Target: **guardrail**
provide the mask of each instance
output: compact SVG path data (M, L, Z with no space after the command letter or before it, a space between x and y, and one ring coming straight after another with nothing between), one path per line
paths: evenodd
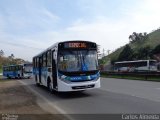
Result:
M159 78L160 81L160 72L115 72L105 71L101 71L102 76L103 75L110 76L118 76L122 78L127 76L134 77L140 77L146 79L144 80L148 80L150 78Z

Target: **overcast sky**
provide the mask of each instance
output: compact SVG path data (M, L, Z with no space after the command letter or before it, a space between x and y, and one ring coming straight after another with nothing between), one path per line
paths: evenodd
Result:
M31 61L33 56L55 43L59 41L70 40L86 40L93 41L100 45L101 49L110 50L112 51L119 47L124 45L129 42L128 36L134 32L149 32L160 27L160 13L159 15L160 7L160 0L0 0L0 48L5 52L5 56L8 56L13 53L17 57L25 59Z

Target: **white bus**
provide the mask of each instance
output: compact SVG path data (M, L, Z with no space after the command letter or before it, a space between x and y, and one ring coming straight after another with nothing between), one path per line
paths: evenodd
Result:
M28 79L32 77L33 69L33 65L30 63L26 63L22 64L23 68L23 78L28 78Z
M121 72L140 72L153 71L157 71L157 63L156 65L157 61L155 60L137 60L135 61L129 61L115 62L114 67L114 71Z
M97 43L86 41L63 41L65 42L60 42L53 45L39 54L34 57L33 58L33 71L35 80L37 85L43 85L47 87L50 91L54 91L53 90L62 92L69 91L80 91L88 89L99 88L100 86L100 74L98 68Z

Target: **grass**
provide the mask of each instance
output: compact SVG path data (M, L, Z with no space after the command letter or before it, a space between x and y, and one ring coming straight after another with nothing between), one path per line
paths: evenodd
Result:
M0 75L0 82L5 81L2 79L2 75Z
M3 81L4 81L3 78L2 74L1 76L0 74L0 82Z
M11 81L11 79L4 79L3 76L0 75L0 83L3 82Z
M144 76L134 76L122 75L124 76L116 75L106 75L102 74L101 77L110 78L124 79L132 80L136 80L147 81L151 81L160 82L160 77L148 77L146 80Z
M0 74L2 73L2 67L0 65ZM0 79L1 80L2 79L2 75L0 75Z

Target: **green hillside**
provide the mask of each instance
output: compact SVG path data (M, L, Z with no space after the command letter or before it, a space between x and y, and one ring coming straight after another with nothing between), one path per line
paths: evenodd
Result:
M149 38L145 43L144 45L150 45L152 47L156 47L159 43L160 45L160 29L157 30L149 34Z
M128 45L130 46L134 53L138 53L140 48L143 48L149 46L151 50L153 49L158 45L160 45L160 29L157 30L152 32L148 34L147 33L147 38L145 40L141 41L137 41L132 43L131 41ZM119 56L119 55L123 50L124 46L119 48L118 49L109 55L104 57L104 58L101 59L107 60L116 61Z
M157 30L148 34L148 38L141 43L139 42L132 43L128 44L130 45L132 49L137 49L143 47L149 46L153 49L154 48L158 45L160 44L160 29Z

